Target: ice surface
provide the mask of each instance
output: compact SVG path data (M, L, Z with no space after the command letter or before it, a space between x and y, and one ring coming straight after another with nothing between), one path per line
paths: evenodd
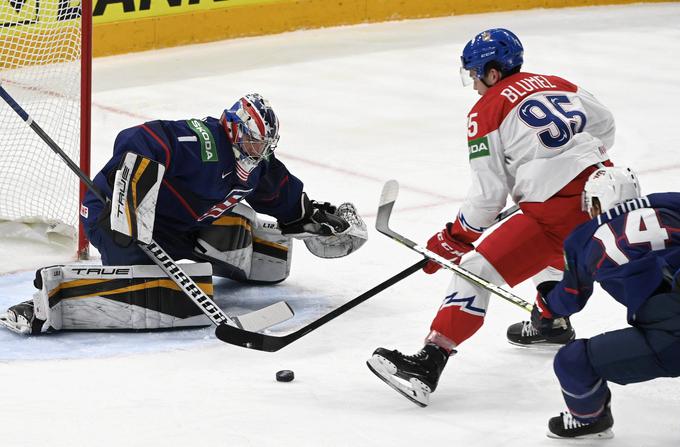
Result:
M677 138L677 103L680 98L680 4L666 4L513 12L313 30L100 59L94 61L93 162L95 171L107 160L117 131L145 120L216 116L242 94L256 90L270 99L281 120L280 158L304 181L310 198L335 202L352 200L372 227L383 181L398 178L402 189L390 225L413 240L424 241L454 215L470 181L465 143L466 114L477 98L475 92L460 85L457 60L464 42L482 29L501 26L514 30L525 44L526 71L560 75L591 91L616 114L617 139L612 158L637 169L645 192L677 190L680 167ZM447 272L414 275L277 353L252 352L217 342L209 329L151 334L68 334L28 339L0 332L0 383L4 384L0 409L0 445L5 446L329 446L554 446L560 443L544 437L547 420L564 408L552 371L552 353L522 350L505 342L506 326L527 317L521 310L501 300L492 303L485 326L452 359L428 408L417 408L374 377L363 364L377 346L396 347L410 353L419 349L448 283ZM287 333L352 298L416 261L418 256L371 229L367 245L346 259L319 261L297 243L291 278L272 288L247 288L224 281L217 285L220 302L234 314L288 298L298 317L271 331ZM678 444L680 381L666 379L624 387L612 385L616 437L608 446L668 446ZM33 267L68 261L65 252L15 240L0 244L0 271L9 272L0 278L0 308L30 297ZM573 318L578 335L585 337L625 326L625 310L598 290L585 311ZM294 369L296 378L292 383L276 383L275 372L282 369ZM522 284L513 291L531 300L532 284Z

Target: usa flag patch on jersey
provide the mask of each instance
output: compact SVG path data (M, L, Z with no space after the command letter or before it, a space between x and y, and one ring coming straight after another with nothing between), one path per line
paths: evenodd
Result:
M233 189L225 198L221 203L215 205L198 218L197 221L201 221L209 217L216 218L220 217L222 214L231 209L248 195L253 190L252 189Z

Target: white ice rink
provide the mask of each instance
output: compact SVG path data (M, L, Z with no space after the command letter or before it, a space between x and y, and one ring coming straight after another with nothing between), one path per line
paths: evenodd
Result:
M345 259L320 261L297 243L291 278L273 288L249 288L223 281L216 284L220 302L234 314L286 298L299 315L273 331L287 333L354 297L418 260L418 256L372 229L382 182L395 177L403 186L391 223L396 230L421 243L454 216L469 184L465 116L478 97L471 88L462 88L458 75L459 55L465 42L482 29L505 26L519 35L525 47L525 71L560 75L589 90L613 111L618 125L613 161L636 168L646 193L679 189L680 162L678 132L680 93L680 3L502 13L313 30L99 59L94 61L93 155L95 172L108 159L116 132L146 120L217 116L243 94L256 91L269 98L282 122L278 157L303 181L311 198L331 202L354 201L371 229L367 246ZM159 446L409 446L557 446L561 442L545 438L547 419L565 408L552 369L553 352L522 350L505 342L506 326L528 316L520 309L494 297L484 327L452 357L428 408L419 408L391 390L369 372L364 363L377 346L396 347L410 354L419 349L448 283L448 272L428 276L419 272L275 354L251 351L223 344L207 329L154 334L63 334L29 339L0 331L0 447ZM626 387L612 385L615 439L599 443L610 446L671 446L680 443L680 380L665 379ZM30 297L33 268L68 260L61 250L15 240L0 243L0 309ZM579 336L586 337L625 326L625 310L599 289L584 312L572 318ZM294 369L297 378L291 383L276 383L274 376L279 369ZM531 300L533 285L526 282L513 290Z

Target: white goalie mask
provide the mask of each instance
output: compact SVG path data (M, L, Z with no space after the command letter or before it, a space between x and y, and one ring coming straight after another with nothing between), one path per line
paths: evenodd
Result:
M589 213L593 205L593 200L597 198L602 213L624 202L641 196L641 190L637 176L630 168L622 167L605 167L597 170L590 175L585 185L582 197L582 210Z

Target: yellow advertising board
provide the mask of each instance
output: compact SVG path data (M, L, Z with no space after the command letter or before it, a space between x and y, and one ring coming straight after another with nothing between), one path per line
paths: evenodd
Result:
M32 65L49 55L51 63L65 62L79 58L80 13L80 0L0 0L0 70Z
M201 11L215 10L238 6L256 6L266 4L280 3L287 0L93 0L93 23L95 24L125 21L179 14L193 13Z

